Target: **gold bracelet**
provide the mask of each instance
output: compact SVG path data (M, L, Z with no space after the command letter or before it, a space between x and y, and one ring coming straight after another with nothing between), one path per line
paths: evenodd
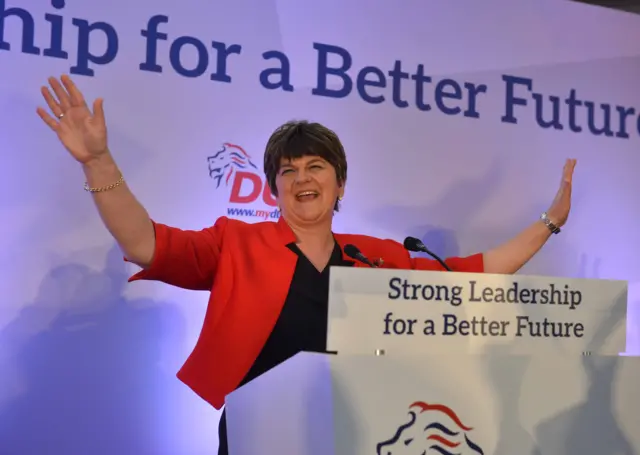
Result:
M94 188L89 187L88 182L85 182L84 187L85 191L91 192L92 193L103 192L111 190L119 186L124 183L124 176L120 175L122 176L115 182L111 184L102 187Z

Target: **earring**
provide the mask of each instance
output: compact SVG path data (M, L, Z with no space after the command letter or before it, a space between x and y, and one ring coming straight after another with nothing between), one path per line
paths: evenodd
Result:
M343 197L342 196L338 196L338 201L342 201Z

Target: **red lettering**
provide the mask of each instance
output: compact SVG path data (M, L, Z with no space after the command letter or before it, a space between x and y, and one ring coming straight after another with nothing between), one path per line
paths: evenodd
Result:
M258 198L262 189L262 181L258 175L251 173L238 171L235 175L229 200L231 203L246 204L253 202ZM242 189L243 182L248 180L252 184L252 189L248 195L241 195L240 193Z
M256 201L262 191L262 198L265 204L271 207L276 207L277 203L270 190L268 184L263 184L263 182L259 175L249 172L238 171L235 174L229 200L231 203L244 204L248 204ZM247 190L245 186L244 193L246 194L242 194L244 181L249 185L250 189L247 195Z

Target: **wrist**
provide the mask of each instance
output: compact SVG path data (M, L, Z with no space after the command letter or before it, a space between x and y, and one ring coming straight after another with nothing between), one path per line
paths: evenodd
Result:
M109 150L107 149L102 153L82 163L81 163L83 168L88 170L115 165L115 162Z
M119 179L122 175L117 165L109 152L108 151L82 164L83 169L87 183L91 187L108 185Z
M550 233L557 234L561 232L560 226L554 222L552 218L549 216L547 212L543 212L540 217L540 221L545 225L545 227Z

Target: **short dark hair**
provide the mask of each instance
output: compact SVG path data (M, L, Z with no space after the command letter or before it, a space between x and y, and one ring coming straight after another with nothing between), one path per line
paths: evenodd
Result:
M264 171L268 184L273 195L277 196L276 179L282 159L291 160L305 156L318 156L330 163L335 169L337 180L341 186L345 183L347 176L347 163L344 148L336 133L319 123L311 123L307 121L290 121L277 128L268 140L264 156ZM334 210L339 211L337 200Z

